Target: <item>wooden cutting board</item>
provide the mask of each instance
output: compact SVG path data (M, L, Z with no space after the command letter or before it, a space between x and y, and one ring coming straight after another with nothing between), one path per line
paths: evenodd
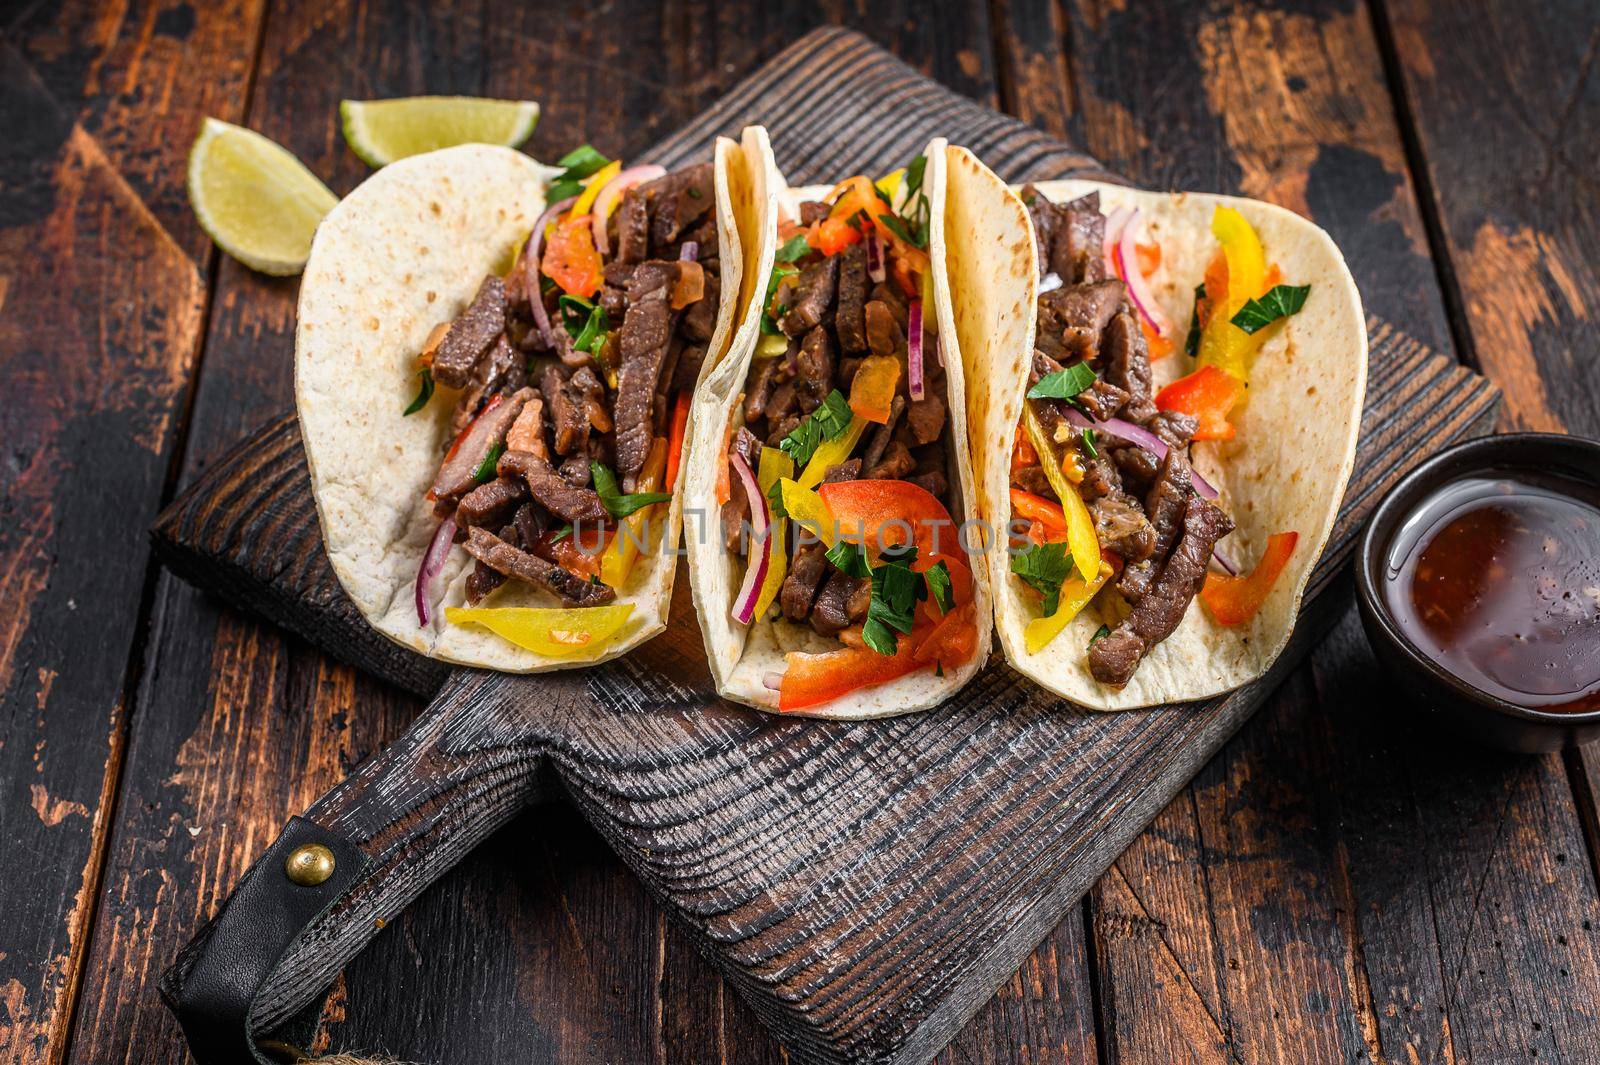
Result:
M367 863L285 954L256 1003L257 1028L268 1031L314 999L386 920L551 782L564 790L800 1062L922 1062L934 1056L1151 818L1230 736L1339 614L1347 594L1344 566L1361 523L1386 486L1451 440L1490 428L1497 400L1493 386L1374 319L1367 400L1356 464L1336 529L1312 580L1296 636L1273 672L1256 685L1208 702L1114 715L1089 714L1034 688L996 660L951 702L921 715L865 724L786 720L729 706L715 699L682 574L669 631L615 664L535 678L446 669L374 635L343 596L323 554L294 416L270 424L218 462L162 515L153 533L164 559L180 574L401 686L435 699L409 732L311 807L289 832L322 831L347 842ZM764 122L787 177L797 184L900 165L936 134L968 146L1005 178L1113 177L1072 147L943 89L853 33L821 29L788 48L700 118L646 155L668 167L707 156L713 136ZM167 977L173 994L228 934L226 918L204 929ZM271 851L255 880L279 877Z

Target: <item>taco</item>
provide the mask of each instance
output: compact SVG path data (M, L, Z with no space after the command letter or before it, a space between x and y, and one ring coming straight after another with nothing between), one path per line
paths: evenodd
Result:
M1367 344L1359 295L1336 245L1321 229L1291 212L1262 202L1215 195L1155 193L1084 181L1044 182L1010 190L968 151L951 148L945 223L934 246L936 283L949 285L952 319L943 330L957 340L967 378L980 518L993 531L986 552L1000 642L1013 666L1048 689L1088 708L1115 710L1197 699L1228 691L1263 675L1288 642L1311 571L1331 531L1353 462L1365 385Z
M760 336L708 376L697 399L685 500L691 586L717 690L729 699L760 708L834 718L878 717L924 709L948 697L971 677L987 655L990 608L986 574L960 546L973 487L967 449L962 366L941 354L929 247L944 198L944 142L937 141L905 168L877 181L860 174L833 185L788 190L775 170L768 175L776 194L772 253L759 280Z
M433 658L508 671L532 672L613 658L665 628L681 520L682 449L690 431L694 385L758 326L744 311L768 207L759 197L770 155L763 130L750 128L739 145L719 138L713 159L668 173L658 166L625 166L584 145L551 170L510 149L473 145L412 157L382 168L335 208L318 229L302 281L296 335L296 401L326 548L335 573L360 612L385 636Z

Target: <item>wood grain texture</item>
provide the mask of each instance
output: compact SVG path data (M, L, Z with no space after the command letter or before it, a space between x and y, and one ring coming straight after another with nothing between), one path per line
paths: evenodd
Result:
M0 360L8 393L0 418L6 458L0 472L0 840L17 864L0 886L0 1062L55 1061L65 1050L126 739L128 672L143 640L143 602L150 573L144 527L159 509L198 346L204 306L203 274L189 254L192 246L143 195L154 166L118 140L122 95L114 72L132 65L169 80L179 63L170 50L113 19L96 21L90 33L64 40L53 9L33 9L8 28L0 45ZM142 111L141 134L181 125L199 103L200 92L176 84ZM193 62L191 73L225 82L247 39Z
M870 726L760 720L744 712L701 709L708 689L694 628L682 623L626 661L584 674L591 701L565 701L531 722L561 781L597 827L715 957L765 1023L806 1060L924 1060L938 1050L1160 804L1246 716L1254 701L1246 696L1146 715L1083 715L1037 695L999 666L984 674L962 699L934 713ZM1350 498L1371 503L1370 491L1418 453L1411 447L1382 447L1381 437L1412 441L1445 439L1488 412L1489 393L1448 363L1380 328L1373 358L1375 380L1418 385L1393 389L1369 408L1368 440ZM496 678L470 693L474 714L491 720L504 701L548 703L537 682ZM1331 620L1336 597L1323 597L1320 616L1302 625L1302 648ZM1355 527L1348 516L1317 586L1323 588ZM923 963L910 972L894 960L909 956ZM260 547L245 545L242 556L260 563ZM921 815L931 801L942 816Z

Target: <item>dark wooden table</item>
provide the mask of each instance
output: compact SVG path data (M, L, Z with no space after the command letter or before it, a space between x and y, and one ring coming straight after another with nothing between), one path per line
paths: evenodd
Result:
M154 992L158 974L285 820L404 728L420 704L194 591L154 565L144 532L152 516L223 447L290 403L294 282L260 278L212 250L183 195L184 156L203 114L249 124L288 146L342 193L367 173L338 135L338 99L450 92L537 98L546 112L529 150L549 158L582 139L627 154L671 131L801 31L826 20L855 26L957 90L1078 141L1108 164L1153 185L1242 192L1292 206L1329 228L1346 252L1370 309L1494 378L1505 391L1503 425L1600 435L1600 75L1600 8L1586 1L1279 0L1235 4L998 0L971 8L881 0L856 4L602 3L545 8L510 2L50 0L5 4L0 19L0 436L0 854L0 1062L182 1062L182 1038ZM1461 750L1415 732L1383 682L1351 613L1257 717L1131 847L938 1060L952 1062L1600 1061L1598 754L1518 758ZM357 1048L427 1062L778 1062L786 1056L571 808L557 798L502 831L398 920L344 974L324 1010L318 1049Z

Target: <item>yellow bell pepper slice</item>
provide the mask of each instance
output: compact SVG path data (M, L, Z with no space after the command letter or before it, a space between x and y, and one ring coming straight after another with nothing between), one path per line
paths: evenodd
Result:
M646 541L656 524L655 516L664 513L665 504L655 504L640 509L621 522L607 544L601 558L600 578L605 584L620 591L625 585ZM635 491L641 493L658 491L664 478L666 459L666 439L656 437L638 478Z
M851 423L843 435L833 440L825 440L818 446L798 479L799 487L813 489L822 482L828 468L846 460L854 449L870 422L858 415L852 417Z
M791 519L828 547L832 547L835 542L834 520L831 512L818 493L791 479L785 478L780 480L782 498L785 511Z
M1029 654L1036 654L1056 638L1094 597L1109 578L1113 571L1109 563L1102 561L1094 578L1086 581L1079 575L1070 576L1062 585L1056 611L1051 615L1034 619L1027 623L1024 631L1025 645Z
M787 523L780 518L774 518L771 531L772 541L770 562L755 604L753 618L758 619L764 617L778 593L786 575L788 559L786 544ZM779 481L792 479L794 472L793 458L779 448L763 447L760 454L757 475L758 486L765 497Z
M887 196L891 207L895 206L894 200L898 197L905 173L905 168L902 167L891 172L875 182L874 186Z
M621 160L614 160L598 171L586 182L585 189L574 203L568 218L576 218L589 213L599 193L603 187L619 174L622 168Z
M789 341L787 336L780 334L763 334L757 344L755 352L755 358L774 358L786 354Z
M1058 450L1045 434L1034 413L1032 404L1024 399L1023 416L1025 430L1034 448L1039 454L1047 479L1061 501L1067 526L1067 542L1077 569L1085 580L1092 580L1099 570L1101 563L1101 552L1092 519L1077 489L1068 479L1062 468Z
M1233 325L1231 320L1248 300L1263 295L1267 269L1264 252L1258 235L1240 212L1232 207L1217 207L1212 218L1212 232L1219 242L1227 264L1228 276L1227 293L1206 293L1213 310L1202 332L1197 359L1197 366L1216 365L1241 381L1247 381L1251 362L1265 339L1262 333L1249 334Z
M610 645L629 619L634 607L633 603L615 603L596 607L564 608L529 608L521 607L475 608L446 607L446 619L453 624L478 624L510 642L541 655L597 657Z

